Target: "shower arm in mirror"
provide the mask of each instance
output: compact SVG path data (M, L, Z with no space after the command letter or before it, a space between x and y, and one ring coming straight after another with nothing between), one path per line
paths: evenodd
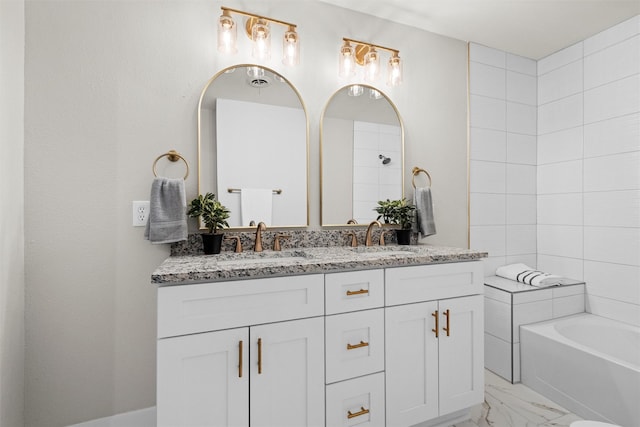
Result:
M265 221L270 228L305 227L309 225L309 123L307 109L297 89L277 72L269 68L252 64L238 64L219 71L205 85L199 97L197 117L198 169L198 194L213 192L231 212L230 224L232 229L243 229L250 226L242 222L241 192L228 193L227 188L248 189L279 189L282 193L272 199L272 221ZM271 167L264 159L279 157L291 162L284 167ZM288 146L282 141L291 141ZM243 141L251 146L243 146Z
M397 108L385 93L374 87L367 85L348 85L335 92L328 101L323 111L320 121L320 160L321 226L365 227L378 216L374 210L378 200L393 199L400 199L404 197L404 126ZM362 185L354 184L354 179L363 169L358 170L356 164L362 165L366 164L370 171L377 167L379 176L393 177L393 182L386 186L378 186L375 196L370 195L364 203L355 203L352 192L365 187L373 189L369 180ZM354 140L358 134L353 132L355 122L359 122L358 126L378 128L378 132L395 132L397 137L395 150L390 151L389 142L394 140L386 133L374 137L384 138L385 144L366 147L366 150L354 150ZM359 225L348 224L349 219L356 219ZM367 157L354 158L363 155ZM390 191L385 192L383 187ZM365 200L358 196L359 200Z

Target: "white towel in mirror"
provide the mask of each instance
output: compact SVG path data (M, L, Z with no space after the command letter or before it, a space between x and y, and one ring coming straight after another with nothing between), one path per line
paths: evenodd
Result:
M249 226L251 221L253 221L257 224L262 221L269 226L272 222L272 204L273 193L272 189L264 189L242 188L241 191L241 210L242 226Z

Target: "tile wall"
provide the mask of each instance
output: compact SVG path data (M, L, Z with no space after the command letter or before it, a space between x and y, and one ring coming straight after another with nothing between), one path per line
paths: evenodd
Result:
M538 121L537 222L538 268L585 280L587 284L587 309L593 313L640 325L640 16L631 19L538 61Z
M402 178L402 150L402 132L401 127L393 125L354 121L353 142L354 149L353 156L353 218L361 224L369 223L376 216L373 211L379 200L396 200L401 198ZM385 165L379 155L389 158L390 162Z
M485 265L487 275L493 274L498 265L522 261L543 270L587 281L587 311L619 320L640 325L640 15L538 61L523 58L475 44L470 47L470 155L471 248L488 250L490 255Z
M537 95L536 61L471 43L470 50L470 210L470 242L472 248L489 251L489 258L484 261L487 275L493 274L498 266L514 262L522 262L535 267L536 261L536 116Z

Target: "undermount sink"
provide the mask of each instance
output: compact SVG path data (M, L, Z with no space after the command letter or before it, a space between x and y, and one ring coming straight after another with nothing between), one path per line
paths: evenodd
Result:
M409 255L418 251L410 246L360 246L358 247L348 248L353 252L361 254L374 254L397 255Z
M230 265L257 265L280 264L285 264L290 262L299 261L309 257L307 254L301 251L289 251L287 252L245 252L237 254L230 254L219 259L216 260L216 264L221 266Z

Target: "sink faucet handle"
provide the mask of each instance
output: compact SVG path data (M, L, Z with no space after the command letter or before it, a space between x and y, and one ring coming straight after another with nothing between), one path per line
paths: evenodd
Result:
M281 246L280 239L287 239L291 238L291 235L285 234L276 234L274 239L273 250L276 251L281 251Z
M392 233L392 230L383 230L380 235L379 241L379 245L381 246L385 246L385 234L390 233Z
M242 246L241 241L239 236L228 236L223 240L235 240L235 250L233 250L237 253L241 253L242 251Z
M346 233L345 232L345 236L349 236L351 237L351 241L350 246L353 247L357 247L358 245L357 236L355 232L356 231L350 231Z

